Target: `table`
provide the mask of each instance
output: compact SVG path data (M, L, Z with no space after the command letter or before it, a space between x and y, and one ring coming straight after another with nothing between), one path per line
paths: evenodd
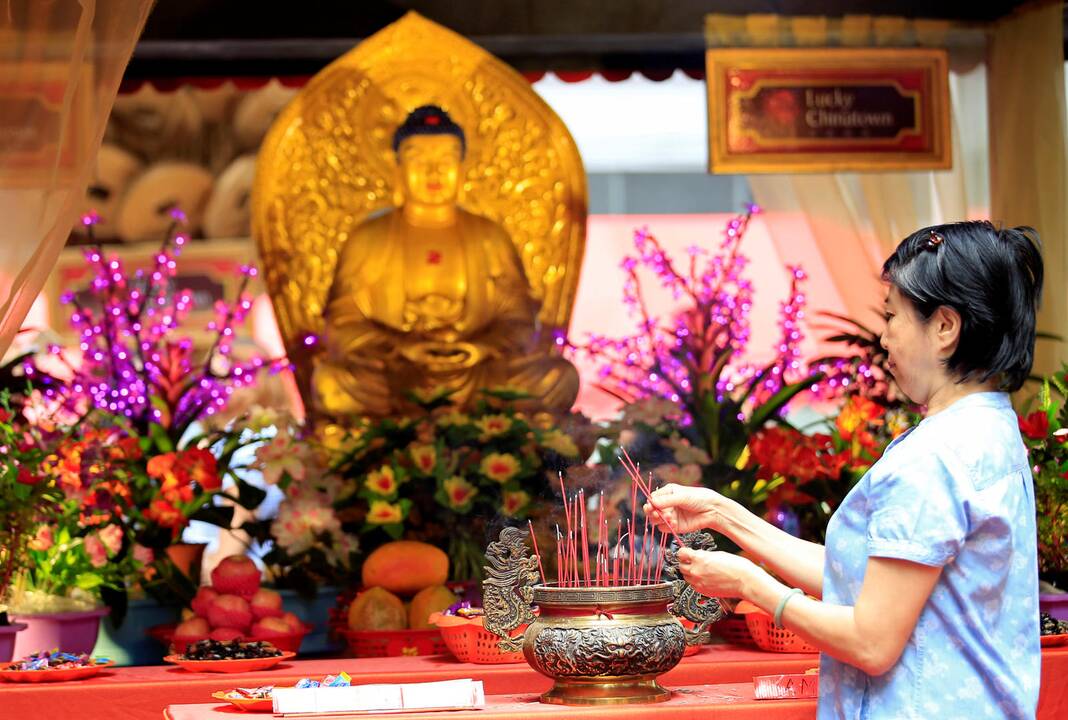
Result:
M744 683L676 687L672 698L665 702L648 705L585 707L549 705L538 703L536 695L524 694L494 695L487 697L487 706L482 710L441 713L404 713L405 720L526 720L543 717L547 720L563 718L592 719L609 717L613 720L671 719L676 720L809 720L815 716L816 703L815 699L805 700L758 701L753 699L752 682ZM213 704L173 705L164 711L164 720L234 720L235 714L229 705ZM399 717L395 715L380 715L376 717Z
M0 683L0 720L20 720L24 717L65 718L75 706L78 720L158 720L164 706L205 703L213 692L239 685L291 684L303 677L318 677L344 670L360 683L426 682L462 678L482 679L488 695L522 694L536 695L549 689L551 681L532 670L527 664L479 665L458 662L451 656L422 656L416 657L323 659L292 661L269 671L228 675L189 672L173 666L125 667L105 671L90 680L42 685ZM751 683L752 676L780 672L801 672L818 664L815 654L776 654L724 645L705 647L660 678L667 687L730 683Z

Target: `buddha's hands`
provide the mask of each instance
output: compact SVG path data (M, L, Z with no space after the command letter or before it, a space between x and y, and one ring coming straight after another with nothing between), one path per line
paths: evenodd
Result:
M693 532L707 528L722 531L722 511L728 500L718 493L708 488L669 484L654 491L650 500L645 503L643 511L662 532L669 532L668 525L679 533Z

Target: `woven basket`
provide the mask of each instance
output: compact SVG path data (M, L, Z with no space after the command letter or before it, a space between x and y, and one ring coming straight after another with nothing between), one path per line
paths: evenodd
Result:
M438 628L417 630L367 631L343 630L339 633L346 638L351 654L356 657L377 657L431 655L446 654L448 650Z
M760 611L746 613L745 618L746 624L754 642L762 650L773 652L796 653L814 653L818 650L795 633L785 628L775 628L772 616Z
M450 651L459 661L480 664L517 663L526 661L522 651L504 652L498 646L501 637L485 629L482 617L466 618L433 612L428 621L437 626L440 630L443 641ZM525 630L526 625L516 629L521 632Z
M710 625L710 632L732 645L749 648L758 648L754 640L744 616L738 615L730 615Z

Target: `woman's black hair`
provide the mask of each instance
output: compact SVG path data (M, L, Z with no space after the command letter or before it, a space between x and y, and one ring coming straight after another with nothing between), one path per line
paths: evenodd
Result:
M396 153L404 140L414 135L453 135L459 139L461 147L461 158L466 154L466 140L464 130L453 121L450 115L440 107L435 105L424 105L413 110L395 132L392 141L392 148Z
M959 343L945 365L962 382L973 378L983 382L996 377L1002 390L1017 391L1028 377L1034 360L1035 318L1043 284L1043 264L1037 232L1031 227L998 229L989 221L968 221L923 228L904 239L883 265L882 278L898 289L926 320L942 305L953 309L962 317Z

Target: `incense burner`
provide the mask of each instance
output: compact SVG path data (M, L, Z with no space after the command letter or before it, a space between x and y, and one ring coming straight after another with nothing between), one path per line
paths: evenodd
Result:
M674 667L680 660L688 642L695 642L710 624L724 616L717 600L699 595L678 574L674 553L669 551L664 567L666 581L623 586L561 587L554 583L537 584L539 577L536 558L528 556L524 532L514 528L504 528L499 539L488 547L483 597L486 628L500 636L499 648L506 651L522 650L530 667L554 680L554 686L539 699L547 704L586 705L659 702L669 699L671 693L658 684L657 677ZM714 549L710 535L693 533L682 538L689 548ZM698 627L688 634L677 617L693 621ZM520 636L511 634L522 625L529 626Z

